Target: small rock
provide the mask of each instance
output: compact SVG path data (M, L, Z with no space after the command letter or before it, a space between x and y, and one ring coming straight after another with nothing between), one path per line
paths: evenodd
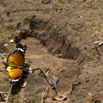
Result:
M10 42L13 43L14 41L14 39L10 39Z
M92 93L88 93L89 96L93 96L93 94Z
M4 44L5 47L9 45L8 44Z
M26 99L28 98L23 98L24 101L28 100Z
M25 81L21 87L24 88L26 87L27 83L27 81Z
M59 57L62 57L63 55L64 54L59 54Z
M57 54L56 56L59 58L60 58L64 55L62 54Z
M83 18L83 16L80 16L80 18Z

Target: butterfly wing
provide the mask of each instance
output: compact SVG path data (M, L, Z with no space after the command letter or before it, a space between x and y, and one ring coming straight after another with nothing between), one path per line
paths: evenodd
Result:
M21 76L23 72L23 68L25 61L24 54L23 56L22 50L23 52L22 48L17 49L19 48L17 48L14 52L9 55L7 59L7 63L8 67L6 69L8 72L10 78L15 79Z
M10 66L8 66L6 70L7 70L8 73L10 78L15 79L22 75L23 71L23 70L19 68L15 68Z
M15 67L19 67L24 65L25 60L23 55L18 51L15 51L9 55L7 59L7 62L8 66Z

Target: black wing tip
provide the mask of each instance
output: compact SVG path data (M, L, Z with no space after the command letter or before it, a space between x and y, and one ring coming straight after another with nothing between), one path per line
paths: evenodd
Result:
M16 45L16 51L20 51L22 54L26 54L25 53L27 49L27 45L23 45L20 43Z

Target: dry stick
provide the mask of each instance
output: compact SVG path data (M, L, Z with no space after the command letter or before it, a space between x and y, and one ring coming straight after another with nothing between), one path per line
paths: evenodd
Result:
M0 96L3 102L4 100L4 99L2 95L3 94L8 94L10 92L0 92Z
M46 80L49 84L51 86L52 85L49 80L49 79L44 71L40 68L34 68L36 69L32 69L34 73L35 70L39 70L43 72L42 73L44 74Z
M0 56L4 59L6 59L6 57L2 54L0 52Z
M47 89L42 91L41 103L45 103L45 98L46 100L48 93L48 89L50 88L45 88ZM45 94L45 92L46 92L46 93Z
M0 53L0 55L3 60L2 64L3 62L5 66L6 65L8 65L6 63L7 59L5 55L4 57L4 55Z
M0 94L1 100L4 101L5 101L2 95L1 96L1 92Z
M44 93L42 91L41 103L44 103Z
M34 68L36 69L32 69L34 73L35 70L39 70L42 71L43 75L44 74L46 80L49 84L52 88L52 85L54 84L51 83L49 78L46 74L43 69L39 68ZM55 91L57 94L56 88Z
M5 57L1 52L0 55L3 59L4 59L2 63L4 63L4 65L6 65L5 60L6 62L7 57L6 59L6 55ZM2 68L1 72L5 74L7 77L7 73L4 72L2 72L6 70L1 67Z
M10 92L0 92L0 94L8 94Z
M98 56L101 56L100 51L99 51L97 46L95 46L95 50L96 50Z
M6 103L8 103L9 98L11 91L13 85L12 84L8 93L7 100L6 98Z

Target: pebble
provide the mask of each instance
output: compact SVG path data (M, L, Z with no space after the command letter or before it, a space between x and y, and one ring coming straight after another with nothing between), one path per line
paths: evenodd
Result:
M4 44L5 47L9 45L8 44Z
M27 83L27 81L25 81L21 87L24 88L26 87Z
M14 39L10 39L10 42L13 43L14 41Z
M89 96L93 96L92 93L88 93Z

